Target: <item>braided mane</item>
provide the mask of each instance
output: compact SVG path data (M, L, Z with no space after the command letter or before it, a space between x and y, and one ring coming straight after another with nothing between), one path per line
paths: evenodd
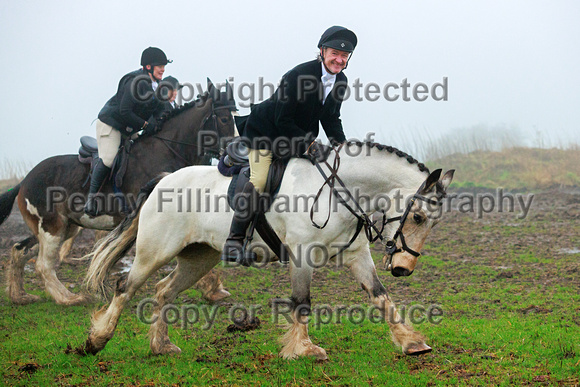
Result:
M405 158L409 164L416 164L419 170L422 172L430 173L428 168L422 163L419 163L416 159L404 152L394 147L385 145L379 143L373 142L349 141L346 143L348 146L353 145L360 147L366 146L371 148L375 148L381 151L386 151L394 154L401 158Z

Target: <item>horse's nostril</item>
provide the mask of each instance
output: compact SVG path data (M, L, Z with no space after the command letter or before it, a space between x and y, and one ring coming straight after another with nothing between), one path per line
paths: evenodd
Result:
M400 267L396 267L392 269L392 275L396 277L403 276L408 276L412 274L413 272L414 271L409 271L408 269Z

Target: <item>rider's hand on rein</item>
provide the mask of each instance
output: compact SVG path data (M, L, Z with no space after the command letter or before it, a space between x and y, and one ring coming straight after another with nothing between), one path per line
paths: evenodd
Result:
M316 162L320 163L326 161L332 148L323 145L317 141L313 141L310 145L307 150L307 154L313 163Z

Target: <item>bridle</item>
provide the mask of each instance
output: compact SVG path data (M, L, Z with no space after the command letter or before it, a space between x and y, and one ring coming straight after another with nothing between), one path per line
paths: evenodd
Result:
M219 138L219 134L216 111L226 109L232 110L230 106L214 106L218 103L212 99L210 115L209 113L202 121L198 132L204 129L209 122L213 127L208 130L215 132ZM170 146L170 143L187 146L197 147L201 146L195 142L191 142L179 141L165 138L160 136L156 134L156 135L151 136L160 140L161 140L174 155L188 166L194 164L189 160L188 160L182 156L180 153ZM202 154L205 156L216 156L219 152L215 150L208 150L202 149L204 153Z
M323 177L324 181L315 198L310 211L310 216L313 226L319 229L323 229L328 223L330 216L330 204L328 215L326 220L322 225L318 225L313 219L315 202L320 198L324 186L328 185L330 189L329 202L333 194L342 205L358 219L357 227L355 233L351 238L347 245L343 246L335 256L341 253L349 247L356 239L363 228L368 241L372 243L380 239L385 245L387 260L384 268L390 267L392 260L393 254L403 251L407 252L416 257L420 257L420 252L416 252L407 245L402 230L409 213L416 200L424 201L435 206L443 205L441 201L431 199L419 194L425 185L425 182L420 186L407 205L402 216L387 218L386 211L382 211L383 215L382 224L380 230L376 225L377 221L372 221L353 196L337 173L340 165L339 151L345 143L341 143L338 147L331 147L335 154L332 167L325 159L323 162L331 172L328 177L321 167L319 162L311 160ZM399 226L392 239L387 239L383 234L386 225L396 221L400 221ZM335 182L339 183L348 198L344 199L335 187ZM399 237L401 241L401 248L397 248L397 240ZM350 199L354 204L355 209L347 203Z
M402 216L395 217L386 219L383 226L388 223L396 221L401 221L392 239L385 241L385 247L387 259L385 263L385 268L389 268L392 263L392 258L394 254L403 251L407 252L415 257L419 257L422 253L414 251L414 250L407 246L402 230L409 213L416 200L424 201L434 206L441 206L442 202L431 199L419 194L419 193L424 187L424 182L413 196L409 202ZM399 236L401 241L401 248L398 248L396 243Z

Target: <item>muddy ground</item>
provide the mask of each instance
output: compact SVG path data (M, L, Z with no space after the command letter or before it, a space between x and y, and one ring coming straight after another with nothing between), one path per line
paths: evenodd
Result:
M512 262L505 262L504 257L508 251L512 254L520 251L556 261L563 256L578 255L580 251L580 188L559 188L541 192L529 193L502 193L514 197L514 208L510 212L508 199L504 199L503 211L499 212L497 191L455 191L456 198L449 200L446 204L442 221L432 232L422 253L428 255L432 253L442 256L443 261L449 260L456 263L485 265L499 271L498 278L510 278L513 283L518 283L518 267ZM5 270L13 244L31 235L15 205L11 215L0 227L0 278L4 284ZM525 277L525 283L534 287L534 282L548 285L555 281L564 285L574 285L580 290L580 268L577 260L563 271L543 262L527 263L538 267L538 274L533 281ZM80 261L62 264L59 273L60 280L74 292L79 291L79 285L88 263ZM404 281L389 281L389 285L399 301L422 299L429 302L429 293L420 293ZM94 243L96 233L92 230L83 230L77 238L72 251L71 257L81 257L90 251ZM448 277L457 280L458 273L441 270L422 271L420 262L414 277L420 276L422 280L437 279ZM34 258L26 266L25 289L30 290L41 290L42 285L34 271ZM341 293L346 288L359 290L351 277L350 281L338 281L331 289L321 286L319 290L335 294ZM242 269L220 269L226 287L228 276L244 276L248 274ZM328 274L323 270L315 273L313 287L318 279L320 285L325 284ZM479 199L485 195L495 197L495 207L489 213L490 199ZM290 282L282 269L279 278L281 284ZM167 274L171 269L171 264L159 273L157 279ZM125 259L124 266L119 265L118 271L126 270L130 261ZM147 289L152 289L156 277L147 282ZM522 219L525 211L521 206L530 204L526 217ZM476 203L482 200L485 211L480 211ZM474 197L475 207L471 208L469 197ZM374 249L379 254L383 247L377 245ZM446 270L455 270L456 266L451 265ZM397 292L398 288L405 292Z
M515 199L513 211L509 211L507 198L501 213L496 205L492 210L488 198L481 207L470 208L469 198L474 197L476 203L485 196L497 199L497 191L459 192L441 221L431 232L413 276L394 278L377 263L379 277L398 306L414 303L442 305L449 323L442 326L422 325L421 330L433 332L431 339L436 349L433 353L417 358L409 358L397 353L388 361L389 367L402 366L413 377L432 376L434 382L450 385L462 382L469 385L532 384L578 385L577 367L580 362L577 339L580 328L580 307L575 301L580 290L580 188L528 193L508 194ZM218 268L225 286L233 295L221 305L256 304L265 306L259 317L267 333L274 328L268 321L271 299L290 296L290 279L286 267L273 263L260 273L246 268ZM331 263L313 272L312 305L354 305L369 299L348 271ZM4 280L6 266L12 245L30 235L16 208L0 229L0 279ZM229 351L246 351L233 336L218 336L196 361L211 361L220 366L227 364L223 375L231 376ZM73 292L79 292L88 262L63 263L58 270L59 279ZM32 260L26 265L25 286L27 291L43 295L38 307L49 306L54 301L44 294ZM13 355L7 360L19 367L10 380L20 380L27 364L44 364L50 361L41 356L43 346L38 348L24 364ZM72 251L72 257L80 257L89 252L94 242L94 230L83 230ZM130 307L135 313L137 300L153 295L155 283L171 270L171 263L149 279ZM526 343L536 343L533 347L518 348L520 331L505 328L513 322L518 324L534 323L535 333L524 332ZM199 292L190 289L181 295L177 303L204 303ZM46 377L58 379L71 372L55 363L54 368L62 371L46 371ZM267 361L254 366L270 368L277 357L270 353ZM350 330L338 345L341 349L355 337ZM314 334L318 340L333 341L324 335L330 331L322 329ZM177 328L174 335L181 334L186 343L192 332ZM9 335L22 338L26 349L28 336L21 331ZM531 194L533 198L525 219L520 204L530 203ZM76 347L84 335L78 332L70 342ZM382 247L374 246L376 263L380 262ZM211 334L226 332L226 326L217 324ZM119 266L110 281L114 282L126 267ZM479 329L478 321L488 321L489 331ZM0 297L0 306L9 306L8 298L4 295ZM57 344L59 353L63 351L68 339ZM505 339L495 340L499 326ZM162 367L172 360L156 359ZM456 326L462 326L463 331L450 333ZM464 329L475 336L462 337ZM121 367L119 376L131 371ZM329 376L324 375L319 384L324 384ZM193 348L185 348L186 353L193 353ZM133 325L132 330L145 328ZM94 376L86 374L84 381ZM559 336L550 335L555 330Z

